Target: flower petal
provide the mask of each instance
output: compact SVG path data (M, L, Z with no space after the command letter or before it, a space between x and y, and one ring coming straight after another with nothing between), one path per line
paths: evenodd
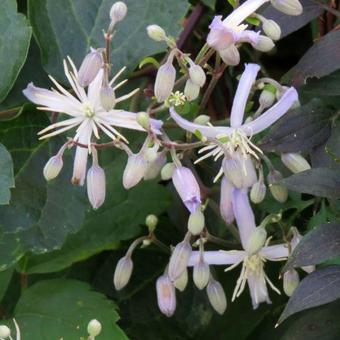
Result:
M100 96L100 91L102 86L104 71L103 73L103 69L100 69L94 80L89 84L88 89L87 97L94 107L96 109L100 108L101 107Z
M245 256L246 256L246 251L234 250L232 251L205 251L204 254L204 262L209 264L210 265L226 265L238 263L242 262ZM188 266L193 266L198 263L200 255L200 251L193 251L191 254L188 264Z
M289 255L289 253L288 248L286 244L276 244L278 245L266 246L268 247L263 247L261 251L261 255L262 255L266 258L272 261L276 261L285 260Z
M271 301L269 297L268 291L265 279L263 273L257 275L254 273L250 273L247 279L249 290L251 297L253 308L253 309L257 309L260 303L265 302L269 303L270 305Z

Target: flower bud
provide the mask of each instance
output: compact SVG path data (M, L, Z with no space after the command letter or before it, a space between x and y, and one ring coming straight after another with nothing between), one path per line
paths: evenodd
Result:
M281 36L281 29L279 25L273 20L269 19L270 20L266 19L263 22L262 27L265 34L271 39L275 41L279 40Z
M128 157L127 165L126 166L124 170L123 177L123 185L125 189L129 189L133 187L139 183L143 177L145 173L148 164L147 163L142 152L137 153L139 154L133 154Z
M257 181L252 187L250 193L250 198L253 203L257 204L261 203L264 199L266 194L266 185L262 182L264 181Z
M88 198L93 208L93 209L97 209L104 203L106 194L106 182L105 173L103 169L98 165L94 165L88 170L87 177L87 190Z
M242 170L237 158L233 157L234 158L224 158L222 164L223 170L226 177L235 187L239 189L243 187L243 181Z
M149 162L144 175L144 180L149 180L153 179L157 177L161 170L164 166L166 162L166 154L163 152L159 153L158 153L156 158L153 162Z
M116 290L120 290L124 288L128 283L131 277L131 276L133 269L133 263L130 256L125 256L119 260L116 267L114 274L114 285L116 289Z
M288 15L297 16L302 14L303 10L303 8L301 4L298 0L271 0L271 3L273 7L279 11L284 13Z
M189 69L189 75L191 80L194 84L200 86L198 87L203 87L206 81L206 76L204 71L202 67L198 65L194 64Z
M267 233L265 229L266 228L258 227L251 233L250 237L248 243L247 241L246 249L245 249L249 255L253 255L257 253L260 249L261 250L265 243L267 238Z
M156 283L156 287L158 306L161 312L168 317L170 317L174 314L176 307L176 295L175 288L171 281L167 275L161 275L163 276L159 277Z
M207 293L209 301L211 305L217 313L221 315L225 312L227 305L226 297L223 288L219 282L211 278L207 286Z
M155 82L154 91L156 98L159 103L164 102L170 95L173 89L175 82L176 75L176 71L173 65L172 64L172 59L168 59L168 61L159 68L157 73Z
M95 337L97 336L101 333L102 327L101 323L98 320L94 319L88 323L87 330L90 336Z
M155 230L158 223L158 219L156 215L151 214L146 217L145 223L149 230L149 232L153 232Z
M277 183L283 179L283 178L282 174L278 171L277 170L273 170L268 174L267 179L269 186L270 191L272 195L275 199L281 203L283 203L287 200L288 196L288 191L286 187L280 184Z
M150 118L148 114L144 112L139 112L136 119L139 125L141 125L145 130L149 130L150 128Z
M221 186L220 207L220 212L222 217L225 221L227 224L231 224L234 220L234 213L232 205L232 193L234 189L234 187L228 179L224 176L221 182Z
M115 105L116 100L115 93L112 87L110 86L102 86L101 90L100 91L100 101L102 106L106 111L110 111Z
M193 101L198 98L200 90L200 86L192 82L189 78L186 82L184 90L184 94L187 100L189 101Z
M170 162L170 163L165 164L161 170L161 176L162 180L168 180L172 178L175 168L176 168L174 163Z
M194 235L199 235L202 231L205 225L205 218L203 212L199 209L194 212L190 214L188 222L188 230Z
M149 147L151 148L146 148L144 151L144 157L146 161L150 163L155 161L158 155L157 150L157 148L153 147Z
M198 263L194 265L193 270L193 280L197 288L201 290L206 287L209 281L210 275L210 271L209 266L206 262L202 261L199 261Z
M184 291L187 285L188 281L188 272L187 267L180 276L174 281L174 285L180 292Z
M232 45L227 48L219 51L220 56L224 63L231 66L235 66L239 64L240 62L240 55L238 50L236 46L234 45Z
M103 65L102 53L96 50L92 50L89 54L87 54L82 63L79 70L78 74L78 78L79 84L83 87L85 87L89 85L94 79Z
M53 179L57 177L59 174L63 166L63 162L62 157L57 154L49 159L45 166L43 170L43 174L46 180L48 181Z
M195 212L199 207L201 203L200 190L199 186L195 177L190 169L182 166L175 168L172 176L172 180L176 190L181 198L184 204L191 213Z
M173 281L180 277L182 273L186 270L187 266L192 250L191 246L188 240L185 238L182 242L178 243L174 249L169 262L168 272L169 278Z
M125 3L120 1L119 1L115 3L114 3L111 8L110 11L110 17L112 22L116 23L122 21L125 17L127 13L127 7Z
M298 286L300 281L298 272L294 269L290 269L292 270L289 270L283 274L283 288L286 295L290 297L291 296L292 296L295 290Z
M201 115L197 116L194 120L195 125L196 124L205 125L209 122L210 122L210 116L206 115Z
M6 338L10 337L11 333L10 328L5 325L0 325L0 338L6 339Z
M158 42L166 40L167 36L166 33L163 28L158 25L152 24L154 25L148 25L147 28L147 33L150 38Z
M285 153L281 154L281 159L283 163L288 169L294 173L297 173L305 171L311 169L310 165L305 158L298 153Z
M258 38L257 42L251 45L256 49L262 52L267 52L273 49L275 45L273 41L273 40L266 36L260 35Z
M273 86L269 84L268 84L266 85L265 85L263 90L260 95L259 100L259 102L262 108L264 109L269 107L273 105L275 101L276 97L275 95L276 91L276 88Z

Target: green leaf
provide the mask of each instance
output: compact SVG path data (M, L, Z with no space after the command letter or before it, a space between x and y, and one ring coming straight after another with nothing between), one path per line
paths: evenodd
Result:
M1 83L0 81L0 102L5 98L12 87L25 61L28 52L29 44L32 32L24 15L17 13L17 5L15 0L2 0L0 3L0 30L1 34L0 55Z
M13 275L14 270L13 268L9 268L9 269L0 272L0 302L1 302L5 295L9 284Z
M340 298L340 266L330 266L325 268L319 269L313 272L304 278L289 300L284 310L279 319L278 323L282 323L288 317L300 311L328 303Z
M102 325L102 333L95 339L102 340L116 340L127 339L122 330L118 327L116 323L119 319L115 304L103 295L99 293L92 291L88 284L74 280L54 279L56 280L48 280L37 283L25 291L21 297L15 309L14 313L24 339L50 340L51 339L86 339L88 335L87 330L87 325L90 320L97 319Z
M109 11L113 3L111 0L89 1L63 0L30 0L28 4L29 18L42 53L42 61L45 71L64 80L62 60L69 55L78 67L86 53L90 50L90 46L97 48L105 46L102 30L107 28L109 24ZM181 29L181 22L189 6L187 0L173 0L170 5L166 0L127 0L128 13L125 19L119 23L111 45L111 60L114 72L126 65L130 71L136 67L142 58L166 50L166 44L158 43L148 38L145 27L150 24L158 24L164 28L169 35L178 36Z
M16 185L14 185L13 164L12 159L10 154L5 147L1 144L0 145L0 170L1 168L0 177L0 203L1 205L5 204L9 204L10 197L11 195L10 188L12 188Z
M208 7L213 10L215 10L216 2L216 0L201 0L202 3Z

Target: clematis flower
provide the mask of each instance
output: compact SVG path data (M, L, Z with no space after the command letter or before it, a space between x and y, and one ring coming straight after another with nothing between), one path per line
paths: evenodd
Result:
M264 302L271 303L267 288L267 284L276 292L280 295L280 292L274 285L266 274L264 269L266 261L283 261L289 256L288 246L285 244L280 244L269 246L269 239L261 245L258 239L253 235L257 236L257 230L261 227L256 227L254 215L248 199L248 194L246 189L239 190L235 189L233 192L232 203L235 216L239 230L241 242L243 250L221 251L204 251L204 258L205 262L210 265L232 265L226 270L230 270L242 264L241 273L237 281L233 294L232 302L244 291L247 283L250 292L253 308L256 309L260 303ZM199 262L200 251L193 251L189 260L188 266L194 266Z
M50 78L55 85L55 89L49 90L37 87L30 83L23 92L26 97L35 104L40 105L39 109L46 111L64 113L71 117L62 121L52 124L39 132L40 139L45 139L60 134L73 128L77 128L76 133L73 139L82 144L90 146L92 135L99 140L99 129L113 140L120 139L127 142L126 138L115 128L119 127L143 131L145 130L137 121L135 113L122 110L114 109L107 111L102 107L100 96L103 80L103 70L101 69L93 80L89 85L87 91L80 85L79 80L78 72L72 60L68 57L68 63L64 59L64 71L74 93L74 95L71 94L58 83L51 75ZM76 151L72 183L83 185L86 173L87 158L91 147L85 148L78 146ZM151 127L155 133L159 133L163 122L156 120L150 119ZM135 91L116 99L115 103L118 103L131 97L136 91ZM124 70L123 68L111 81L110 85L114 84L113 83ZM115 90L123 84L121 83L112 89Z

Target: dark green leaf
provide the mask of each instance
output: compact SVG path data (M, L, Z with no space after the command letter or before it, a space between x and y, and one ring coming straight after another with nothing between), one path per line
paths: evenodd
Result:
M9 268L9 269L0 272L0 303L6 293L7 289L13 274L14 270L13 268Z
M216 1L217 0L201 0L201 2L213 10L215 9Z
M279 319L278 323L282 323L288 317L300 311L321 305L328 303L340 298L340 266L330 266L325 268L319 269L313 272L304 278L290 299Z
M5 147L1 144L0 145L0 170L1 168L0 177L0 203L1 205L5 204L9 204L10 197L11 195L10 188L14 187L13 164L12 159L10 154Z

